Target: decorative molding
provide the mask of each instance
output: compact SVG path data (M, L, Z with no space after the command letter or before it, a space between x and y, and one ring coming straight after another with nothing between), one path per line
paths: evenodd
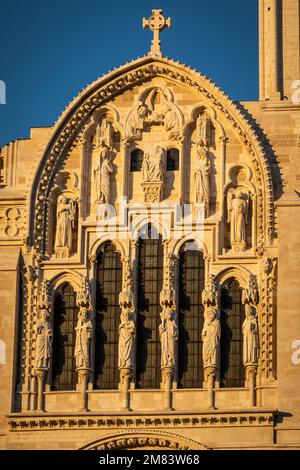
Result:
M12 414L8 416L9 431L13 432L28 431L50 431L62 429L65 430L75 430L113 428L125 428L129 430L135 428L159 428L163 426L165 428L212 428L229 427L274 426L274 422L276 411L266 411L261 410L250 412L218 412L200 413L191 415L183 412L182 414L148 415L105 415L101 416L98 414L76 414L72 415L64 414L53 414L43 413L43 415L34 414L28 415Z

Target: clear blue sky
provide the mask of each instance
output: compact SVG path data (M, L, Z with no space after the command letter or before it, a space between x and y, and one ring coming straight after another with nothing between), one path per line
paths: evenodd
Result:
M7 83L7 105L0 105L0 146L14 139L29 137L29 127L52 125L65 107L81 89L109 70L147 53L150 47L151 33L142 29L142 16L149 17L153 8L162 8L166 16L171 16L173 21L172 31L163 31L162 38L164 55L178 60L195 68L210 78L235 100L256 100L258 95L258 0L244 1L238 0L29 0L1 1L0 10L1 25L0 30L0 79Z

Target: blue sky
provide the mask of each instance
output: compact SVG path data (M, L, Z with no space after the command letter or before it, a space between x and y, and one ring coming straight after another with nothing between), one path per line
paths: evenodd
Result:
M82 88L111 69L147 53L150 47L151 33L142 29L142 17L149 17L153 8L162 8L166 16L172 16L173 28L162 33L163 52L165 56L176 59L195 68L210 78L234 99L243 101L258 100L258 1L224 0L119 0L12 0L1 2L0 9L1 26L0 31L0 79L6 83L6 105L0 104L0 147L14 139L28 137L30 127L52 125L65 107Z

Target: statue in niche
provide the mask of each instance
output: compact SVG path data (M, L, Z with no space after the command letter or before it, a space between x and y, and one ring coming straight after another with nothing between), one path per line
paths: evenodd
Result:
M121 313L121 322L119 326L119 352L118 365L119 369L126 368L132 369L133 367L134 342L136 331L135 323L133 319L131 319L131 313L129 309L124 309Z
M236 191L228 191L227 199L228 222L230 225L230 234L231 248L238 244L244 251L246 247L246 226L248 222L248 204L249 194L241 191L240 189Z
M35 361L34 365L35 369L48 369L51 355L52 338L53 336L52 330L50 326L49 313L47 309L43 308L40 312L40 318L37 322L36 327L36 352Z
M197 158L195 166L195 176L196 198L196 204L204 204L207 210L209 206L210 194L210 181L211 165L210 161L208 157L208 151L207 147L199 146L197 150Z
M164 175L166 170L166 150L159 146L155 146L150 152L144 156L142 168L143 180L145 182L163 182Z
M221 332L220 319L220 313L218 308L214 305L210 305L205 307L205 314L204 312L205 319L204 326L202 331L203 349L203 357L204 367L219 367L219 353Z
M259 349L259 338L258 323L256 313L256 309L252 306L246 303L245 308L245 313L246 317L243 324L242 328L243 334L243 362L245 366L253 364L254 365L258 363Z
M111 175L113 172L113 168L111 160L111 152L103 140L100 145L100 152L98 164L94 171L94 175L96 186L96 203L101 204L109 204L111 199Z
M205 147L209 147L210 135L210 120L206 113L202 113L204 114L199 115L197 119L196 126L196 140L198 144L203 146Z
M67 199L65 195L61 195L58 199L57 204L57 222L56 229L55 248L56 256L66 257L70 256L72 248L72 235L75 224L76 204L73 199Z
M113 129L111 123L109 122L108 121L106 117L104 117L101 123L101 126L100 123L97 127L96 134L96 148L102 147L101 146L104 141L105 145L109 148L113 148Z
M142 137L142 133L144 129L145 123L146 125L148 115L150 111L146 105L140 102L136 107L136 108L133 113L130 117L128 124L128 130L127 128L128 137L134 139L140 140Z
M178 329L176 324L173 318L174 312L171 308L165 307L163 311L160 316L162 321L159 327L159 331L161 344L161 367L175 367L175 352L176 344L178 337Z
M93 328L92 323L88 316L88 309L85 307L81 307L78 316L78 320L76 328L75 327L76 335L75 350L74 355L76 362L76 369L84 368L86 369L90 368L90 345L92 337L92 330Z

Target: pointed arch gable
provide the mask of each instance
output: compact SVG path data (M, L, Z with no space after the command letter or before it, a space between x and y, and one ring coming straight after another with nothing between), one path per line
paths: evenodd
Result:
M262 244L270 243L274 235L274 221L273 206L274 200L272 178L268 158L264 150L263 142L241 108L227 97L212 81L193 70L172 60L148 56L137 60L109 73L86 88L65 110L54 127L52 136L40 155L40 161L31 188L28 188L27 197L28 201L27 228L31 243L39 253L43 253L45 249L47 220L47 203L50 191L58 168L66 158L72 146L79 141L94 112L116 96L120 95L130 87L142 84L157 76L161 76L181 85L191 88L199 94L199 98L212 103L217 112L221 114L232 127L247 150L257 176L259 209L258 216L259 238Z

